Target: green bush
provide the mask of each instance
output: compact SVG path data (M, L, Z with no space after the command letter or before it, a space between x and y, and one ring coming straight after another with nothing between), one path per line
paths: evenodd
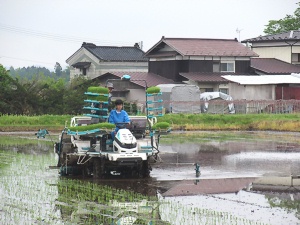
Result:
M137 104L135 103L130 103L124 102L123 107L124 110L130 115L136 115L137 113Z

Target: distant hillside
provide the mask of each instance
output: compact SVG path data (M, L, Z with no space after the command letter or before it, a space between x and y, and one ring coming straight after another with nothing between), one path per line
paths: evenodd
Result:
M9 75L13 77L14 78L18 77L18 78L31 80L35 77L41 75L45 75L43 76L50 77L56 79L62 78L67 81L71 80L70 79L70 72L69 68L67 68L64 70L56 70L56 72L52 72L48 69L44 67L38 67L33 66L29 67L18 68L10 67L9 70Z

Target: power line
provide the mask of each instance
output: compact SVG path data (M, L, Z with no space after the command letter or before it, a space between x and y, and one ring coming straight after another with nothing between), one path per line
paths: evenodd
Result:
M54 66L55 63L45 62L33 60L21 58L12 57L8 56L5 56L1 55L0 58L6 58L18 60L24 61L28 61L37 63L41 63L50 65Z
M71 36L67 36L56 34L33 30L23 28L14 26L11 26L0 23L0 30L3 30L7 32L11 32L19 34L22 34L30 36L38 37L51 40L64 42L75 43L82 43L83 41L88 42L99 42L103 44L116 45L133 45L133 43L129 44L128 43L130 42L112 42L108 40L100 40L93 38L81 37Z

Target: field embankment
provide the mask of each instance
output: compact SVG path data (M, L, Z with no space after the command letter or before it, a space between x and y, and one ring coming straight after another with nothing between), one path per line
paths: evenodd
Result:
M257 130L287 131L296 132L300 131L300 113L295 114L226 114L222 115L218 114L166 114L165 116L158 118L158 122L169 122L173 130L184 130L188 131L199 130ZM0 131L35 131L39 129L46 129L50 131L61 131L65 126L70 124L71 115L53 115L31 116L7 115L0 115Z
M0 115L0 131L10 132L15 131L36 131L40 129L46 129L50 131L60 131L65 127L65 123L68 127L69 126L71 117L73 116L69 115L49 115L33 116L11 115Z

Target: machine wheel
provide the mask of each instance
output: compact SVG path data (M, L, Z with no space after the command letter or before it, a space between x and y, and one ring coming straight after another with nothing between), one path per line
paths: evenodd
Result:
M142 169L140 171L140 177L142 178L146 178L150 176L150 172L151 168L148 162L148 159L147 161L143 161L142 164Z
M104 165L105 167L105 162L103 158L95 158L93 162L93 177L96 178L104 178L105 172Z
M71 141L71 138L64 133L63 134L61 144L57 143L56 149L58 156L58 161L57 165L58 167L62 166L66 159L66 153L74 152L74 147Z
M89 166L86 166L82 167L82 171L81 169L82 173L82 176L85 177L90 177L92 174L92 172L91 172L93 168L90 168Z

